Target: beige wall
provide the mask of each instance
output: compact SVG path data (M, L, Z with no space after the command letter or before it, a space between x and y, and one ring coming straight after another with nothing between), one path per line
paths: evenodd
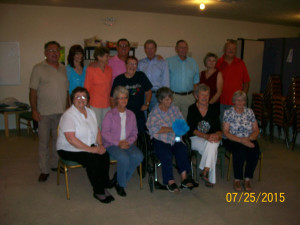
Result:
M29 103L28 96L29 90L28 88L31 70L34 64L43 60L43 47L44 43L50 40L55 40L66 47L66 53L72 44L83 44L83 39L96 35L104 40L108 40L115 41L122 37L126 37L131 41L137 41L141 45L145 40L150 38L156 40L159 46L174 46L177 40L184 39L188 41L192 55L197 61L201 69L203 69L202 59L208 51L213 51L220 55L225 39L230 38L241 38L250 39L284 37L297 37L300 28L283 26L207 18L135 12L91 9L70 8L60 7L49 7L14 5L0 4L0 41L19 41L21 60L20 58L21 85L15 86L0 86L0 99L7 97L14 97L21 101ZM105 26L104 21L105 17L113 17L117 20L113 26ZM3 117L0 117L0 129L3 129Z

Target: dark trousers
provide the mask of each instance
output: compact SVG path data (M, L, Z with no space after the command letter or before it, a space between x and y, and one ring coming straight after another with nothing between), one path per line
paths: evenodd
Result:
M109 180L109 164L110 162L109 155L106 151L103 155L86 152L73 152L61 150L59 150L58 155L63 159L77 162L87 169L86 170L86 171L94 192L96 194L104 194L104 188L108 188Z
M232 152L233 158L233 165L234 175L235 179L243 180L243 167L246 160L246 164L244 177L252 179L253 178L253 174L257 165L258 160L260 152L259 147L257 141L251 141L255 144L255 148L250 148L239 143L227 139L223 139L223 144L226 148L228 151Z
M186 145L181 142L177 142L176 141L174 145L167 144L154 138L151 140L153 141L154 151L159 160L160 160L162 167L163 182L166 186L167 185L169 180L174 180L173 173L173 154L175 157L177 166L180 174L185 171L189 173L191 169L188 157L187 149Z

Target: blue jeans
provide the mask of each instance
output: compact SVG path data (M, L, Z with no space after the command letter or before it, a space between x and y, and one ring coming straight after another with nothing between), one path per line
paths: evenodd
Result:
M170 180L174 180L173 171L173 154L175 157L178 168L180 174L185 171L186 171L187 175L191 170L190 164L189 162L187 149L186 145L181 142L176 142L171 147L171 144L165 143L154 138L151 140L153 141L154 151L159 160L160 160L162 167L163 182L166 186Z
M142 162L143 158L143 155L141 151L133 144L128 148L130 149L121 149L120 147L116 146L111 146L107 148L107 151L111 157L117 160L117 179L119 186L123 187L124 188L126 187L126 183L129 181L138 165Z

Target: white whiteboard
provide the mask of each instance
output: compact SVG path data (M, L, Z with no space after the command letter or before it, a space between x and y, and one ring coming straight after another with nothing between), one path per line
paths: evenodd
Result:
M19 42L0 42L0 85L18 85L21 83L20 80L20 55Z
M158 46L156 54L159 55L160 55L165 59L172 56L176 55L175 48L175 47ZM135 56L139 59L145 58L146 56L144 50L144 46L138 46L135 50Z

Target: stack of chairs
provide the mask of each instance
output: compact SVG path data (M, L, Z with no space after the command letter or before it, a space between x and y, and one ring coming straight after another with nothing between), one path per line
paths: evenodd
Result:
M272 103L272 122L271 124L272 128L272 132L271 137L273 137L273 130L274 126L277 126L278 130L279 136L281 136L281 128L284 130L286 146L289 148L289 127L291 124L289 120L288 121L287 110L287 106L286 97L277 95L275 96L273 96Z
M259 126L263 129L263 133L265 134L265 130L268 124L269 122L269 124L271 139L273 138L272 114L272 103L274 96L282 96L282 85L281 80L279 75L271 75L264 93L253 93L252 100L252 108L256 117L257 120L260 121Z
M292 79L292 83L289 90L289 94L287 98L287 113L288 119L293 125L293 129L292 146L292 150L294 150L296 139L297 135L300 130L300 77L293 77Z

